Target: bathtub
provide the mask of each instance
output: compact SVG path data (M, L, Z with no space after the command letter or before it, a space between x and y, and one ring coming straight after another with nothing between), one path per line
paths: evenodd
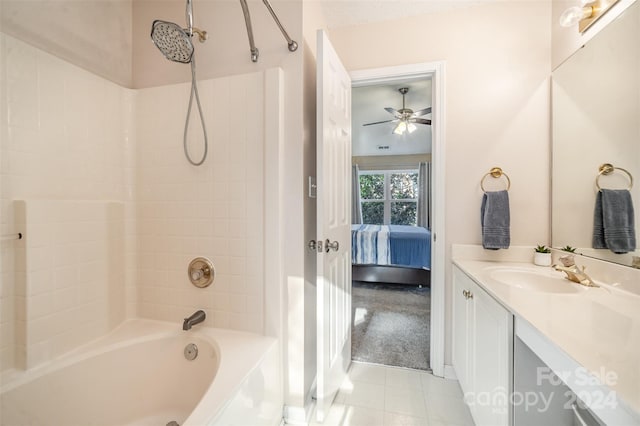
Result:
M15 371L5 374L0 389L0 417L2 425L120 425L165 425L174 422L180 425L279 425L282 417L282 393L276 339L247 333L196 326L191 331L181 331L182 324L136 319L127 321L106 336L60 358L27 371ZM192 360L186 359L185 347L193 342L197 347L197 357Z

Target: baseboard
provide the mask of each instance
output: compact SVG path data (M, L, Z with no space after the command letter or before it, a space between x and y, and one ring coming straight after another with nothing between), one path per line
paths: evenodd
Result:
M308 425L306 409L304 407L300 407L288 406L284 405L284 423L288 425Z
M315 410L316 404L316 400L310 398L305 405L305 407L284 406L284 423L288 425L307 425L311 422L311 418Z
M306 395L304 407L284 406L283 413L284 424L303 425L307 425L311 422L311 418L315 411L316 405L316 401L315 397L317 389L317 376L312 383L309 390Z
M444 378L453 380L457 380L457 376L453 367L454 366L449 365L445 365L444 368Z

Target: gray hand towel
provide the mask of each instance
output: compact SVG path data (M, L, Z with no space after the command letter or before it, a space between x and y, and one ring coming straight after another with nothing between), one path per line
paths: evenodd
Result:
M493 250L509 248L510 242L510 217L508 193L505 189L501 191L485 192L483 196L481 210L482 244L484 248Z
M636 250L635 222L634 211L631 195L628 190L618 190L602 189L597 193L594 211L594 221L592 245L595 249L609 248L612 252L620 254Z

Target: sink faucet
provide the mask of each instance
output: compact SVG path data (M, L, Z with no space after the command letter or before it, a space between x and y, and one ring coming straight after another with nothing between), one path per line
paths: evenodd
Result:
M600 287L593 282L593 281L585 272L585 268L583 265L580 269L574 262L573 264L564 266L558 265L556 264L552 266L556 271L561 271L565 273L568 280L575 282L588 287Z
M206 316L205 312L203 310L199 310L187 318L184 319L183 326L183 330L189 330L193 327L192 326L202 322L205 320Z

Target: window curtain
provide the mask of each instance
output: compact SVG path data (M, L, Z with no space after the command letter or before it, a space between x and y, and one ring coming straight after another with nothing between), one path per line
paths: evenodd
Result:
M351 215L353 224L362 224L362 214L361 197L359 181L359 169L357 163L352 166L352 193L351 198L352 204L351 208L352 212Z
M431 185L431 163L421 162L419 163L418 180L418 191L417 214L417 225L431 230L430 214L431 208L431 193L430 189Z

